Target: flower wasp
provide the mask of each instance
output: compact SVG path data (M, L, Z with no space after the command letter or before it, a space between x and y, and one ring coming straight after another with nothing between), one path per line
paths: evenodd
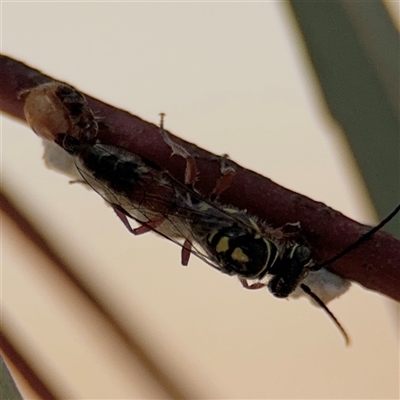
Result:
M299 224L290 224L278 229L256 219L243 210L220 204L217 198L229 185L235 174L225 157L221 157L221 177L217 182L212 193L208 198L200 194L194 187L197 174L195 159L166 135L161 121L160 133L173 152L186 160L185 182L181 183L155 164L119 147L102 144L97 138L98 129L109 129L95 118L83 95L70 86L55 81L33 89L29 92L25 104L25 112L28 122L37 134L52 140L73 157L76 168L82 179L109 203L127 228L136 235L153 231L181 246L181 263L186 266L192 253L214 268L225 274L238 277L244 287L250 289L268 288L274 296L284 298L302 291L326 311L341 331L348 344L350 338L325 303L344 292L350 286L348 282L322 268L334 260L329 260L322 264L315 264L310 249L302 235ZM339 258L379 229L388 221L388 218L334 258ZM323 285L325 280L335 287L332 293L327 295L316 293L319 285ZM128 219L134 219L141 226L132 230ZM326 278L326 273L333 276Z

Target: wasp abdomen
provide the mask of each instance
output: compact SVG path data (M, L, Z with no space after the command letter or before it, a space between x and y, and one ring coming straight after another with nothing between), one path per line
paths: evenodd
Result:
M209 250L217 259L220 264L230 272L250 279L261 279L268 271L278 257L278 249L274 243L259 235L255 235L253 232L249 233L240 228L228 227L213 232L208 236Z
M87 147L80 155L81 160L82 162L88 170L93 171L93 176L101 181L107 182L109 188L119 193L128 195L132 193L148 169L133 159L128 161L121 160L121 158L116 155L111 153L99 145Z

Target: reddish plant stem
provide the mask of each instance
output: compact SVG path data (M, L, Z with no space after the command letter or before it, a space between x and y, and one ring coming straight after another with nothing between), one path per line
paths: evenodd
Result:
M369 227L358 223L321 203L289 190L254 172L235 164L237 173L228 189L220 195L219 202L247 210L277 228L287 223L300 222L302 231L311 249L315 262L322 262L330 258L357 240L360 236L368 231ZM184 158L177 156L171 156L171 150L161 136L159 127L127 112L90 97L86 96L94 113L106 123L109 129L102 131L99 138L102 142L123 148L151 161L168 171L179 180L183 181L185 166ZM400 241L381 231L329 267L333 272L400 301ZM22 91L53 79L15 60L2 56L0 60L0 80L2 84L0 92L1 109L16 118L24 120L23 109L23 100L17 96ZM175 137L173 138L195 157L199 173L199 179L195 186L200 192L206 195L210 193L220 175L220 164L214 155L192 144Z

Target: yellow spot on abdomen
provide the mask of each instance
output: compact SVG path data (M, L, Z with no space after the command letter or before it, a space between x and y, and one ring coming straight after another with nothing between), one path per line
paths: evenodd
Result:
M239 246L232 252L232 259L239 262L244 263L250 262L248 257Z
M221 253L226 252L229 248L229 239L228 237L224 237L220 239L216 247L216 251L219 253Z

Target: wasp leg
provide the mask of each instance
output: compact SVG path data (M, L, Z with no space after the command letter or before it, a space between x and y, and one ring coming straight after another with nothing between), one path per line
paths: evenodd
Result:
M150 231L155 231L165 220L165 218L159 218L161 219L157 219L151 220L147 222L141 226L132 230L132 233L135 235L140 235L146 233Z
M161 134L165 142L172 149L172 155L177 155L182 157L185 159L186 163L184 183L192 188L197 178L198 172L195 157L191 154L182 146L175 142L165 131L163 123L165 114L164 113L160 113L161 118L160 127ZM221 172L221 176L218 180L210 196L212 201L218 198L218 196L228 188L236 174L236 170L232 166L228 164L229 159L227 155L223 155L222 157L216 157L220 162L221 166L220 170Z
M258 282L249 285L248 281L244 278L239 278L239 280L243 286L245 288L251 290L255 290L260 289L266 287L266 284Z
M181 263L183 266L187 266L189 261L190 256L192 247L192 244L190 240L188 239L186 239L182 247L181 258Z
M184 181L186 185L193 186L196 180L197 174L197 168L195 160L193 156L182 146L177 143L171 138L169 134L167 134L163 127L163 116L166 114L161 113L162 117L160 127L161 134L166 144L170 147L172 151L172 155L177 155L182 157L186 160L185 179Z
M132 228L128 220L127 215L125 211L119 207L118 207L114 205L113 206L114 211L118 217L122 222L129 232L135 235L140 235L155 230L164 222L165 218L159 218L151 220L145 223L142 222L143 225L137 228L133 229ZM140 224L140 221L136 221L139 222Z
M128 230L129 232L133 233L133 230L128 221L127 216L124 211L119 208L119 207L112 205L114 211L118 217Z
M217 157L220 162L220 169L221 175L216 184L209 198L213 201L217 199L221 193L223 193L231 184L236 174L235 168L231 165L229 165L229 160L227 155L223 155L222 157Z
M285 223L280 229L286 237L288 237L297 238L301 236L301 226L299 222L295 222L297 223Z
M88 183L87 182L83 180L76 179L74 180L70 180L68 183L72 185L73 184L81 184L88 185Z

